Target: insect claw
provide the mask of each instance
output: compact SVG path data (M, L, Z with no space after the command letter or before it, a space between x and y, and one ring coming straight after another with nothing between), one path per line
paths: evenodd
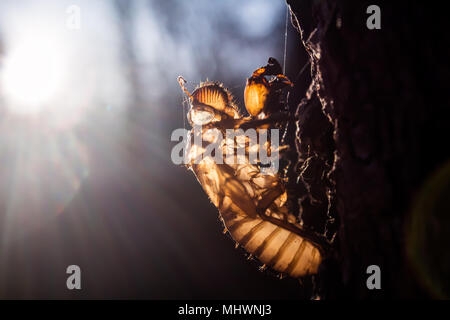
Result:
M235 244L235 248L236 250L239 246L239 243L237 241Z
M227 230L229 229L225 228L224 227L223 234L225 234L229 231Z
M181 76L179 76L178 75L177 80L181 88L189 97L191 101L193 101L193 97L192 96L187 90L184 85L184 84L188 82Z
M249 254L247 258L247 260L252 260L253 259L253 255L251 254Z
M286 76L282 74L278 74L277 76L276 74L276 78L278 78L282 83L290 86L291 87L295 86L294 85Z
M266 268L267 270L267 268L266 264L264 264L258 268L260 269L258 270L264 271Z
M177 79L178 82L181 87L184 88L184 84L187 82L182 76L178 76Z

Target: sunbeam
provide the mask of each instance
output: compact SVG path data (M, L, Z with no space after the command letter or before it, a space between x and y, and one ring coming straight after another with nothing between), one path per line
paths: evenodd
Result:
M63 47L58 44L56 39L52 39L46 36L29 33L26 38L16 42L14 47L10 49L4 60L4 69L2 73L2 85L7 105L11 112L21 114L31 114L39 112L45 104L49 102L61 88L64 78L66 70L66 65L64 59Z

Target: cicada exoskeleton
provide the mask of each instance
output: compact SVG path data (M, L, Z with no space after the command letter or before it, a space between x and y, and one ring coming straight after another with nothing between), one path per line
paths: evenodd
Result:
M246 134L236 134L231 138L227 135L218 142L216 133L225 133L230 130L240 133L244 130L252 129L258 134L265 132L276 124L285 121L285 115L277 111L282 87L291 85L290 81L283 75L277 61L271 57L268 65L255 71L247 82L245 93L245 104L250 116L246 117L241 116L229 91L219 83L204 82L190 94L184 87L184 78L178 77L182 89L189 95L190 107L188 118L193 128L190 132L190 142L187 151L187 165L194 173L202 187L218 210L225 229L235 241L237 246L241 246L252 256L262 262L264 267L268 267L282 274L286 274L296 278L317 273L324 254L323 240L319 235L305 229L294 213L288 211L286 187L279 173L270 164L266 166L262 161L251 157L252 151L259 152L264 148L271 157L283 148L268 140L251 146L251 140ZM227 161L230 151L236 151L236 142L239 138L244 147L244 154L233 156L234 161ZM216 146L216 153L207 152L212 144ZM265 76L275 76L269 82ZM196 139L201 143L193 143Z

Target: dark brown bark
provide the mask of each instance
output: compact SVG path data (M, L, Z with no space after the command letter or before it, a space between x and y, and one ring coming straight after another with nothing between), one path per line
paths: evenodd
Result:
M398 3L347 1L300 1L288 0L293 25L298 29L301 41L311 58L311 87L297 109L299 165L300 180L308 180L304 185L311 189L301 204L304 218L330 215L338 220L330 226L332 234L334 224L338 226L336 238L319 278L319 290L324 298L350 297L359 298L421 297L426 296L406 254L408 245L406 233L415 197L429 176L449 158L447 135L447 118L442 115L449 107L447 84L449 50L446 35L445 17L439 17L439 9L412 2ZM381 267L382 290L368 290L366 286L366 267L374 264ZM366 27L367 7L376 3L381 9L381 30L370 30Z

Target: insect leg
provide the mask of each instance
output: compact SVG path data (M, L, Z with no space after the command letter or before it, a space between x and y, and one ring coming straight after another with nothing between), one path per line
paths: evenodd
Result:
M278 74L277 76L276 74L276 78L282 83L286 85L290 85L289 86L293 87L294 85L286 76L282 74Z
M187 90L184 85L187 81L181 76L180 77L179 75L177 79L179 84L183 91L187 94L191 101L191 102L193 101L193 97L192 96Z
M273 125L280 122L286 122L290 120L290 116L286 113L279 112L278 114L274 114L269 117L270 118L260 119L253 119L244 121L240 121L236 122L234 128L236 129L240 128L245 130L246 129L253 128L257 129L258 128L263 128L268 125Z
M278 184L272 187L262 194L262 198L261 199L258 203L256 208L258 213L261 217L265 217L265 212L273 203L277 198L285 192L285 191L282 185L278 183Z

